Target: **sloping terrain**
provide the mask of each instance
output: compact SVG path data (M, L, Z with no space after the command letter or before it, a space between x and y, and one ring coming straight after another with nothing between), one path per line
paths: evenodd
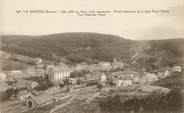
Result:
M183 74L176 73L174 74L172 74L172 75L161 80L157 81L154 83L152 84L155 85L156 85L169 88L173 89L171 88L176 88L183 89L184 87L184 74L182 73Z
M121 60L126 61L130 60L139 50L143 52L134 60L144 59L145 56L147 59L151 58L154 62L156 61L163 65L167 65L171 63L175 63L183 61L184 57L184 52L182 51L184 48L184 39L178 39L160 40L140 41L136 41L125 39L121 37L110 35L94 33L62 33L60 34L55 34L39 36L2 36L2 50L15 53L33 57L41 57L47 59L55 59L64 57L72 62L78 63L84 61L96 61L100 60L105 61L112 61L114 57L115 57ZM144 60L143 64L147 64L148 60ZM145 50L148 45L150 48Z

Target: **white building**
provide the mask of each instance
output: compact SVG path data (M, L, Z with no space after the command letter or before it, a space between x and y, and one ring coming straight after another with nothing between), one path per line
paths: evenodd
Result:
M166 77L170 75L169 69L168 71L167 69L164 73L164 77Z
M145 73L145 74L144 78L146 82L151 82L159 80L158 79L157 75L153 73Z
M172 71L175 72L181 72L182 71L181 67L177 65L177 66L172 67Z
M5 81L7 77L7 76L4 72L0 72L0 80Z
M49 78L50 82L55 83L59 83L64 79L69 77L71 72L71 69L64 64L62 63L61 62L59 66L54 66L50 68L48 72L49 74Z
M97 68L99 68L103 70L110 69L110 65L111 66L109 62L100 62L97 64Z
M117 80L116 85L118 87L124 87L129 86L133 84L132 81L133 80Z
M105 82L107 79L106 75L103 73L101 76L101 82Z

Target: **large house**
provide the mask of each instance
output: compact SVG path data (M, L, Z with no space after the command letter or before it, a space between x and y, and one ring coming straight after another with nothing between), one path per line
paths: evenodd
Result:
M49 80L50 82L55 84L56 82L56 84L61 82L63 79L68 78L69 78L71 71L71 69L64 64L62 63L58 64L60 65L50 67L48 70Z
M33 108L48 104L52 103L53 101L53 99L49 94L46 93L37 95L29 94L30 95L26 98L25 98L23 103L26 103L24 105L28 108Z

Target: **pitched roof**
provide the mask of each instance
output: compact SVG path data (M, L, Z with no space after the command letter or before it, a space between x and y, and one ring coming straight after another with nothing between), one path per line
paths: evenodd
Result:
M18 87L25 87L29 86L34 82L32 81L25 80L21 79L23 80L18 80L15 85Z
M30 94L30 98L32 99L39 105L43 104L47 102L52 101L53 97L52 99L52 96L48 95L50 94L44 93L43 94L37 95L36 96L32 94Z
M132 80L134 78L131 76L118 76L117 79L122 80Z
M130 75L131 74L138 75L139 73L131 71L115 71L117 72L113 72L112 75Z

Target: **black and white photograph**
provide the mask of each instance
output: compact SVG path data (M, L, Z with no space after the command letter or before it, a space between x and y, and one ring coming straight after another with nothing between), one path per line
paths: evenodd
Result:
M124 0L0 0L0 113L184 113L184 0Z

